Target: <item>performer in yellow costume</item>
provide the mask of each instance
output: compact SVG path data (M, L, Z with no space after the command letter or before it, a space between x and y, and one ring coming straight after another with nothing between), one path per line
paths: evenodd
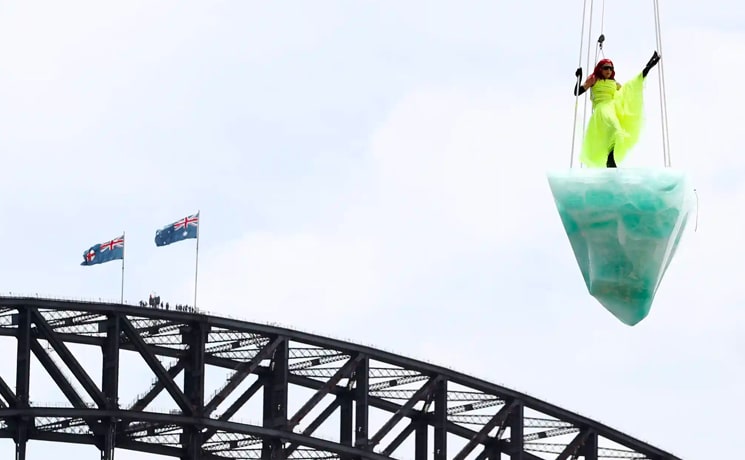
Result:
M628 152L638 141L643 121L643 84L648 72L659 62L660 57L656 51L641 73L622 85L615 81L615 73L612 61L608 59L600 60L592 73L581 87L577 82L574 93L578 96L590 89L593 111L586 130L580 158L583 164L592 168L599 168L603 167L614 168L625 158ZM577 76L581 76L581 69L577 69Z

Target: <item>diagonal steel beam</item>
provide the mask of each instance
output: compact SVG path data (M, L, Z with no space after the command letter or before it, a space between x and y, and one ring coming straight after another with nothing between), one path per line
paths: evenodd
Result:
M411 422L399 434L382 452L383 455L390 456L408 437L415 430L419 423L415 420L411 420Z
M288 429L291 429L299 423L318 403L324 397L335 387L341 379L349 377L363 358L362 354L348 360L321 388L319 388L316 392L297 412L288 422Z
M341 402L341 398L336 398L311 422L302 433L306 436L309 436L314 433L317 428L326 421L331 414L340 406Z
M132 405L128 410L141 411L157 397L165 388L165 384L162 380L158 379L151 387L149 391L135 402ZM165 372L174 380L184 368L185 362L183 358L181 358Z
M575 454L584 443L589 436L592 431L588 429L584 429L571 441L556 459L557 460L567 460L571 456Z
M88 407L82 398L72 386L66 377L47 353L45 349L35 338L31 338L30 342L32 351L45 369L72 405L76 408L86 408Z
M217 420L224 421L228 421L246 403L263 385L263 381L259 378L238 398L232 403L230 407L225 410ZM206 441L210 439L217 431L211 427L205 430L203 438Z
M455 457L453 457L453 460L464 460L473 450L477 445L482 444L489 438L489 434L492 429L497 426L502 427L506 422L508 417L514 408L518 407L520 403L514 400L512 403L503 407L484 425L480 431L473 436Z
M157 397L165 387L164 381L160 379L157 379L148 392L133 403L131 407L127 408L128 410L137 411L141 411ZM184 359L182 358L167 370L167 374L173 379L183 370L185 363ZM125 430L131 422L125 421L121 423L119 430Z
M39 334L39 338L47 340L73 374L99 407L107 407L107 400L105 396L62 340L58 338L55 332L49 325L37 309L30 307L31 321L36 324Z
M314 431L340 406L342 398L338 397L328 405L309 425L302 433L305 436L311 436ZM288 446L284 451L284 458L289 458L299 446L298 444L294 443Z
M388 432L412 409L414 405L433 391L435 386L442 378L440 375L433 377L415 392L413 396L402 406L396 411L393 415L378 431L370 440L369 445L373 446L377 445Z
M173 379L169 375L158 359L149 349L146 343L126 316L120 316L121 327L136 349L158 378L162 381L166 389L185 414L192 415L194 410L189 401Z
M9 407L13 408L17 407L17 398L15 394L11 388L7 384L4 379L0 375L0 393L6 401Z
M488 458L500 458L496 456L501 456L501 451L495 449L493 445L488 444L484 446L481 453L473 460L485 460ZM542 458L537 460L543 460Z
M501 450L493 444L487 442L487 444L482 451L474 460L486 460L492 458L500 458L499 455L506 451ZM525 451L520 451L518 456L514 454L512 458L523 460L546 460L543 458L535 455ZM509 449L510 442L506 442Z
M270 358L272 354L279 345L283 343L285 339L282 337L277 337L263 348L251 359L238 365L234 374L229 377L228 382L220 391L216 393L210 401L205 406L203 415L207 416L215 410L219 404L227 398L231 392L235 390L246 377L255 371L263 360Z
M89 409L86 404L64 375L49 356L44 348L35 338L30 338L30 346L31 350L58 386L58 387L68 399L73 406L78 409ZM84 420L94 434L98 435L102 434L101 425L95 418L85 418Z

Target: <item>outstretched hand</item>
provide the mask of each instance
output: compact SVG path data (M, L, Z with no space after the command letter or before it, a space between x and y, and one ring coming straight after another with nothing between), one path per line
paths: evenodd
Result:
M653 55L648 62L646 66L646 67L651 68L653 67L660 61L661 57L658 53L657 51L654 51Z
M642 72L642 76L645 77L647 76L649 72L653 67L657 65L661 58L661 57L656 50L653 54L653 55L645 66Z

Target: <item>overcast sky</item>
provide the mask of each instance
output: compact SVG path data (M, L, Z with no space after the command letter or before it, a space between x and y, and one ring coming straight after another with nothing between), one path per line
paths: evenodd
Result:
M700 196L699 230L690 225L647 319L635 327L624 326L588 295L547 186L546 171L568 167L575 100L571 92L579 56L582 2L530 1L285 2L165 1L154 2L0 1L0 197L0 291L43 295L119 299L120 264L80 267L84 249L127 231L125 297L133 303L155 291L170 302L193 302L194 241L155 248L155 229L201 209L199 306L213 311L353 340L444 365L525 392L603 422L687 459L730 457L740 448L745 358L743 291L745 159L741 148L745 11L735 0L660 2L673 167L689 171ZM641 70L655 49L652 1L607 1L604 22L606 56L614 60L621 83ZM658 75L653 71L646 87L648 121L641 141L622 166L662 167ZM31 443L29 458L99 458L92 447ZM116 460L143 460L146 455L119 450ZM0 442L0 458L12 456L12 442Z

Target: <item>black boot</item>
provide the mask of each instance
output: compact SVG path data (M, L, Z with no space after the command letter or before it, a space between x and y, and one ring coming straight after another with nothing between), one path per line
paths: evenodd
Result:
M655 51L652 57L648 62L643 70L642 74L644 78L648 75L649 71L659 62L660 58L660 57L657 52L658 51Z
M615 162L614 155L614 150L611 150L608 155L606 166L608 168L616 168L617 166Z

